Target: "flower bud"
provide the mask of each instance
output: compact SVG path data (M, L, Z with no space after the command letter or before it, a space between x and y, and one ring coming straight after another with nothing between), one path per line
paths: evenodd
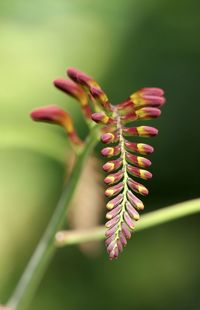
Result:
M111 209L115 208L117 206L121 203L123 199L123 195L121 194L120 194L114 198L107 203L106 208L110 210Z
M54 80L54 82L53 82L55 86L56 87L61 90L68 94L69 95L73 97L79 101L80 101L81 105L84 106L88 105L88 99L87 95L83 89L77 84L70 80L66 80L61 78L61 79Z
M126 223L130 229L134 229L135 226L134 223L135 222L133 218L132 219L126 210L124 213L124 219Z
M134 207L138 210L143 210L144 208L144 206L141 200L136 197L131 191L128 191L127 195L129 200L129 201L133 207Z
M153 147L147 144L141 143L135 143L125 140L125 145L126 149L130 151L139 153L143 155L145 155L153 152L154 151Z
M145 120L156 118L160 116L161 112L161 110L157 108L149 107L144 107L146 108L142 108L136 111L136 112L138 119L147 119Z
M69 114L60 108L56 106L47 106L45 107L37 108L32 111L31 114L31 118L35 121L46 122L59 125L65 128L66 131L69 138L72 143L78 145L82 144L82 142L78 136L76 132L74 127L73 122Z
M143 185L135 181L130 178L128 178L128 182L127 180L128 185L132 191L133 190L135 192L140 194L144 196L148 195L148 193L149 193L147 188Z
M92 96L100 105L101 106L106 110L109 111L111 111L111 107L107 97L103 90L99 87L90 87L90 92Z
M114 184L120 181L122 178L124 174L124 172L125 171L121 170L117 172L112 174L108 175L104 180L105 183L110 185L113 184Z
M132 218L137 221L138 219L139 221L140 216L138 212L136 210L131 204L128 200L126 203L126 208L127 212L131 218Z
M123 134L126 136L133 136L148 137L152 137L157 135L158 134L158 130L156 128L148 126L139 126L137 127L124 127L123 130Z
M118 205L118 206L112 209L111 211L107 212L106 217L107 219L111 219L117 215L121 210L121 205Z
M165 98L162 96L164 95L164 91L162 89L158 88L144 88L131 95L130 98L136 108L147 106L158 107L162 106L165 102Z
M102 149L101 154L106 157L110 157L115 156L120 154L120 146L116 146L114 147L107 147Z
M111 122L111 119L103 112L96 112L98 113L93 113L92 116L92 120L96 122L96 123L107 124Z
M107 197L110 197L114 196L118 194L122 191L124 185L122 184L124 183L118 183L118 184L113 186L106 189L105 194Z
M134 167L131 165L127 164L127 169L130 174L136 177L141 178L146 180L152 178L152 174L148 171L143 169L136 168L138 167Z
M106 144L109 143L117 142L118 139L116 137L113 133L106 133L101 136L101 141Z
M148 159L143 157L137 156L134 155L128 152L126 152L126 158L131 164L144 168L149 167L151 165L151 161Z
M107 172L112 172L110 171L116 170L121 167L122 163L122 159L120 158L118 158L118 159L110 161L109 161L103 165L103 170Z

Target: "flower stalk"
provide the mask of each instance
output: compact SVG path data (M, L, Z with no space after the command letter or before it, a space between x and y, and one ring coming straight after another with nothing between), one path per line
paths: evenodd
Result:
M99 139L99 128L97 124L92 130L89 135L85 143L84 147L77 157L76 162L69 181L65 184L64 189L53 215L41 240L38 245L15 290L8 303L8 306L13 310L22 310L27 309L49 265L49 264L55 253L56 248L55 245L54 240L56 232L61 229L65 222L66 218L66 212L68 207L72 200L83 168L88 157L91 153L97 143Z
M156 211L153 211L143 215L140 221L140 223L135 231L136 232L142 231L146 229L155 227L162 224L183 218L184 217L192 215L200 212L200 198L197 198L172 205ZM105 237L105 228L103 225L98 227L85 230L69 231L60 231L56 234L55 241L57 247L64 247L69 245L73 245L81 243L99 240L103 240Z

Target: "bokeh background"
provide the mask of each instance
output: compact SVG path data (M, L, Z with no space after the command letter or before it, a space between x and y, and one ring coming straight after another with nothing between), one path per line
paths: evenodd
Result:
M162 117L153 124L159 128L160 135L151 142L157 151L152 155L154 179L149 184L151 195L145 200L147 212L178 202L199 196L199 122L200 24L200 2L195 1L165 0L108 0L56 0L37 0L33 1L21 0L0 0L0 102L1 106L0 121L0 301L5 302L10 294L35 247L54 209L63 185L69 146L61 129L52 126L32 123L28 114L34 107L50 104L59 104L67 109L72 114L79 132L84 137L87 131L76 103L53 88L51 80L65 75L65 69L70 66L76 67L95 77L100 83L113 102L118 102L139 88L146 86L157 86L166 89L167 104L163 109ZM111 263L103 251L95 258L87 257L75 246L59 250L41 284L30 310L85 309L157 309L200 310L199 283L200 271L199 216L195 215L135 234L128 247L119 260Z

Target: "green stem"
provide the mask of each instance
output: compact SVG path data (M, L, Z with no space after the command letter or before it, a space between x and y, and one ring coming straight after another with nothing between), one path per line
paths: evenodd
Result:
M98 141L99 130L98 126L94 126L89 135L85 145L82 151L78 154L77 159L72 172L69 182L65 186L63 192L52 217L44 234L26 268L15 290L8 303L8 307L9 305L12 310L20 310L27 309L32 299L55 252L56 248L54 242L55 235L58 230L62 228L66 218L66 211L68 207L72 200L77 184L86 160Z
M195 199L180 203L155 211L145 214L138 223L135 232L159 225L173 220L200 212L200 199ZM105 227L103 226L85 230L73 231L61 231L56 234L56 242L57 246L61 247L69 245L98 240L105 239Z

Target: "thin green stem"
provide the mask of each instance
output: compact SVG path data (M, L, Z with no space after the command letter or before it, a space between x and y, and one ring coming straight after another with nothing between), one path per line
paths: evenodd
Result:
M42 238L37 247L20 280L15 290L8 303L8 307L9 305L12 310L22 310L27 309L42 279L44 274L47 269L56 249L54 241L55 235L58 230L61 229L65 222L67 209L72 200L80 176L85 163L88 157L92 151L98 141L99 131L98 126L95 126L91 131L86 141L85 147L83 149L78 155L69 182L65 186L62 194L52 217Z
M200 212L200 198L179 203L156 211L145 214L137 225L135 232L140 231L180 218ZM85 230L71 231L61 231L56 234L56 243L58 247L61 247L69 245L92 241L104 239L105 237L105 226L100 226L95 228Z

